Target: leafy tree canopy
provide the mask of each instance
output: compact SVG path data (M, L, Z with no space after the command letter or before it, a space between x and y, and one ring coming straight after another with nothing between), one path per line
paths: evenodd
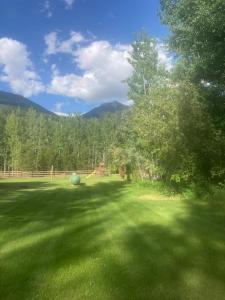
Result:
M191 63L192 73L191 71L192 76L196 81L210 83L214 85L225 87L225 20L224 16L225 10L225 0L161 0L161 18L164 24L168 24L172 34L169 39L171 48L186 61L186 65Z

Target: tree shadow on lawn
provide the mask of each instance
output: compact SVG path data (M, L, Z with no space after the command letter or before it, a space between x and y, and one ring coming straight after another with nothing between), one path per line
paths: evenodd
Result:
M54 184L39 182L33 183L25 183L28 189L24 189L22 185L13 183L8 183L9 187L1 200L0 198L0 209L2 219L7 218L7 217L13 221L14 224L10 224L11 226L15 225L17 228L35 221L42 221L49 225L58 223L67 220L67 218L77 216L84 212L86 213L108 204L112 198L114 200L120 196L121 191L125 186L124 182L118 181L113 181L109 182L101 182L91 186L82 185L80 188L62 188L55 185L55 189L45 189L50 187L54 187ZM18 220L18 222L14 222L14 221Z
M0 223L8 235L4 238L0 255L2 259L0 277L0 299L33 299L34 293L41 293L41 287L45 287L47 291L53 289L45 286L45 279L47 285L49 277L56 277L55 282L57 288L64 285L66 290L75 291L69 299L81 299L75 292L92 276L93 280L100 281L102 288L105 292L105 297L95 299L135 300L177 300L195 299L206 300L225 300L225 205L208 201L196 201L192 200L184 201L184 214L178 212L171 223L157 224L151 222L151 218L144 223L129 222L123 226L117 240L113 238L108 245L114 247L116 243L119 252L106 252L98 271L90 269L90 274L88 279L86 270L82 270L83 264L92 257L96 259L101 255L104 246L102 236L108 229L109 214L114 215L118 213L112 203L123 201L123 193L126 186L123 182L116 182L99 183L93 186L86 186L76 189L57 188L48 190L44 186L37 191L27 190L21 190L10 198L10 202L0 202ZM71 268L75 265L81 265L81 272L71 273L63 282L58 280L58 270ZM54 295L43 295L36 299L54 299ZM83 293L83 299L94 299L94 296L86 298ZM86 283L90 291L95 289ZM123 213L130 218L125 208ZM144 213L148 215L148 205ZM153 208L149 204L149 211ZM160 214L156 209L155 213Z
M121 193L125 185L119 181L112 181L107 183L98 183L92 186L83 186L78 189L54 188L56 189L45 189L45 185L37 184L38 190L26 190L19 188L8 194L8 201L0 201L0 240L1 244L0 255L1 260L0 285L0 298L4 299L29 299L31 294L38 289L36 277L49 272L53 275L60 268L80 263L84 259L92 256L102 247L99 241L101 235L105 228L104 224L107 220L108 215L100 213L106 205L110 205L111 201L116 201L120 199ZM16 186L12 183L13 188ZM31 182L31 187L34 187Z
M27 189L34 189L47 187L55 185L46 181L11 181L13 182L2 180L1 178L0 185L0 191L5 191L6 193L10 191L17 191Z
M77 189L58 188L52 189L44 189L52 185L41 184L37 183L38 190L26 190L20 189L16 190L12 193L9 193L7 198L0 201L0 230L8 230L6 229L16 230L16 237L22 237L25 235L31 235L37 232L40 233L43 231L63 225L71 220L78 220L95 212L100 208L109 204L113 200L119 199L122 190L125 185L123 182L117 181L106 182L108 183L101 182L91 186L83 186ZM32 189L34 187L31 183Z
M125 300L135 299L140 300L144 299L157 300L179 299L182 300L188 299L193 300L225 300L225 203L219 205L210 201L199 201L189 200L185 202L186 215L176 215L172 224L163 225L153 224L142 224L131 226L123 233L123 242L121 246L124 252L128 256L126 262L121 262L118 257L112 256L109 263L103 273L103 277L108 280L108 287L113 294L112 299ZM112 289L112 284L118 289Z
M48 234L41 236L36 235L36 240L32 240L32 242L17 248L15 244L15 249L2 254L2 266L0 276L0 294L3 299L32 299L34 294L44 286L45 286L45 278L48 279L57 275L57 271L61 269L67 270L71 266L78 265L87 258L96 254L101 246L98 241L98 237L101 233L101 225L106 220L102 219L95 222L94 221L87 224L73 225L67 226L67 228L58 232L53 231ZM76 274L78 281L74 284L79 284L79 274ZM40 281L36 279L40 276ZM57 285L54 289L58 289ZM73 274L70 275L73 279Z
M2 180L1 178L0 183L0 206L3 201L7 202L14 198L17 199L21 196L21 197L25 197L24 190L32 190L36 189L41 190L47 188L49 188L55 186L55 185L56 184L43 181L11 181L13 182Z

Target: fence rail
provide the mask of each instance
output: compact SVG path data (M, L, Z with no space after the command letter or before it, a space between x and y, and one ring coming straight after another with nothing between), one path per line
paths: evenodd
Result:
M94 171L92 170L76 170L72 171L4 171L0 171L0 178L16 178L21 177L19 178L34 177L64 177L72 175L72 173L76 172L77 174L82 175L88 175L92 173Z

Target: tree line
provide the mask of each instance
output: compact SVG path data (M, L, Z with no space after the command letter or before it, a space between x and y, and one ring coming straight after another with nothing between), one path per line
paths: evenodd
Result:
M1 134L0 151L1 155L0 160L0 170L50 170L53 164L56 170L93 169L98 165L100 161L104 161L110 166L112 149L118 144L121 138L121 133L119 123L120 116L110 114L101 119L92 119L88 120L78 116L63 117L51 116L37 112L31 109L26 111L19 109L11 110L7 113L1 112L0 117Z

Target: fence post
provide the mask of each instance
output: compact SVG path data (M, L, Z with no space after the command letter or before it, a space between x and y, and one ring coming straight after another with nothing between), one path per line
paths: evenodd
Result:
M53 181L53 177L54 167L52 164L51 171L51 181Z

